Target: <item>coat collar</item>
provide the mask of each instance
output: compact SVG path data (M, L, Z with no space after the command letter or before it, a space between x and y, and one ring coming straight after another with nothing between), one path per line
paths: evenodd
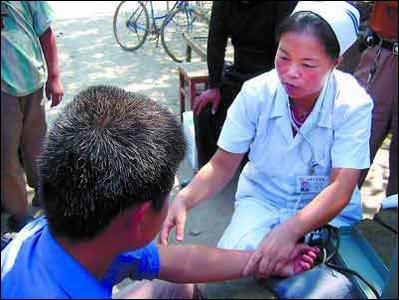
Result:
M334 77L330 76L327 80L319 97L317 100L312 112L309 117L317 126L332 129L332 109L335 101L336 95L336 86ZM288 117L290 112L288 108L288 103L289 99L282 85L279 84L273 98L271 112L270 117L271 119ZM305 124L310 122L305 122Z

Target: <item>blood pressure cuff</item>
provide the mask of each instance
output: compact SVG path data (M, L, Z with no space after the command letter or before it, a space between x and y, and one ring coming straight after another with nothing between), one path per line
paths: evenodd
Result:
M292 277L282 279L276 278L271 278L267 283L268 288L280 299L358 299L359 297L353 284L345 275L329 267L324 264L320 264L311 270Z

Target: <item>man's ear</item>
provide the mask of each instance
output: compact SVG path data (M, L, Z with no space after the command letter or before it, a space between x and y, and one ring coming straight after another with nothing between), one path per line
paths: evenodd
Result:
M146 202L139 204L132 213L131 217L129 218L128 219L129 224L126 225L131 225L136 224L134 225L138 226L143 223L143 220L145 220L146 216L149 215L152 210L152 205L151 201L146 201Z

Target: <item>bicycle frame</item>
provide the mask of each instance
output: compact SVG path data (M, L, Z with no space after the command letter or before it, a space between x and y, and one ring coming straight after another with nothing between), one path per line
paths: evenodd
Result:
M172 8L167 11L164 15L159 16L155 16L153 2L152 0L143 2L143 3L146 8L149 1L150 5L150 16L152 23L153 26L156 25L155 21L163 19L167 17L176 9L182 8L187 9L189 6L190 5L188 1L175 1L175 2ZM192 13L191 10L187 10L191 18L192 17ZM158 26L154 26L159 29ZM130 23L130 18L129 21Z
M144 5L145 5L146 7L148 2L150 3L150 7L151 19L154 20L158 20L162 19L166 17L173 11L178 8L186 8L189 6L189 2L187 1L176 1L171 9L169 9L167 13L161 16L155 16L154 11L153 5L153 1L150 0L150 1L145 1Z
M157 3L150 1L134 1L133 7L127 8L125 4L131 1L122 1L118 6L114 14L113 27L115 37L117 42L124 50L133 51L141 47L147 39L152 41L156 41L156 48L160 39L162 44L169 56L175 61L180 62L181 58L175 58L181 54L176 54L169 48L173 43L169 46L170 38L167 40L164 38L165 28L173 35L184 32L191 32L195 16L195 7L191 5L189 1L174 1L170 6L168 2L166 12L163 6L165 2L159 7ZM132 44L129 40L134 34L134 39ZM162 24L158 23L159 20L162 20ZM121 30L119 34L118 30L119 26Z

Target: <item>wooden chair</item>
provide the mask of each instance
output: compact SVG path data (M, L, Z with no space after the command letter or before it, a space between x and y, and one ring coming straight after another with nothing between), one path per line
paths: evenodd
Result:
M204 61L200 63L185 63L181 64L178 68L179 76L179 87L180 109L181 120L183 120L182 115L184 111L188 110L192 110L193 105L195 97L199 95L203 91L207 88L208 82L208 72L207 65Z

